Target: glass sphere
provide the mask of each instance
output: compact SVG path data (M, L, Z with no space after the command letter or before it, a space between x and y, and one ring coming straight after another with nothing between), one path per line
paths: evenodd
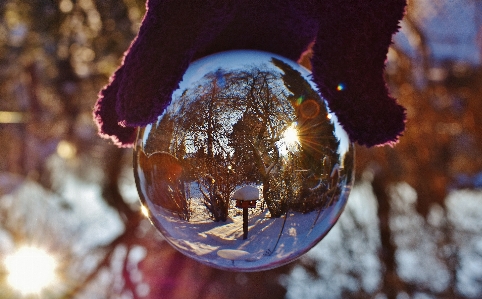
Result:
M142 205L150 220L172 246L186 255L208 265L226 270L245 271L265 270L286 264L306 252L319 242L336 222L346 203L353 182L354 148L347 135L330 112L311 79L309 71L296 63L274 54L256 51L230 51L209 56L194 62L188 68L178 89L173 93L172 101L156 122L139 129L134 152L134 173Z

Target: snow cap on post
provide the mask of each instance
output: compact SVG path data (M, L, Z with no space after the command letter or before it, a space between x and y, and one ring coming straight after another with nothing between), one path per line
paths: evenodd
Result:
M259 189L255 187L251 186L244 186L236 191L233 195L233 199L246 201L257 200L259 199Z

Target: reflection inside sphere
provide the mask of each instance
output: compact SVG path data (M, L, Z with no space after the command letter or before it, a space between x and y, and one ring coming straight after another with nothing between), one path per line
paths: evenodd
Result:
M352 183L354 157L353 146L310 80L309 72L294 62L270 53L251 51L232 51L209 56L191 64L165 112L159 117L157 122L139 129L134 155L134 173L142 204L147 210L148 217L170 244L183 253L201 262L218 268L241 271L264 270L285 264L300 256L319 242L334 224L345 206Z

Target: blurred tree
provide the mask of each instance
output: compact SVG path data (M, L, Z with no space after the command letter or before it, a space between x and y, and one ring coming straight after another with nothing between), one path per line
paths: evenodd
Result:
M387 68L387 77L391 92L407 109L407 129L399 144L392 148L357 148L357 180L360 186L370 182L372 195L376 198L378 225L378 253L380 272L379 284L368 293L364 287L364 278L360 269L353 265L351 270L342 269L356 284L340 293L343 298L365 298L383 294L387 298L426 298L477 298L482 296L482 271L470 272L463 263L480 263L480 251L470 247L481 237L470 232L454 218L455 210L465 210L464 205L470 200L481 204L479 193L455 197L457 190L481 188L482 160L479 154L482 150L482 102L481 93L482 87L481 46L479 41L482 30L481 12L482 1L429 1L419 0L410 2L407 15L402 23L402 30L390 52ZM341 233L346 240L353 239L358 241L346 242L345 255L353 257L355 245L365 242L353 233L342 229ZM313 277L326 278L323 274L322 259L317 262L309 259L304 263L307 272ZM409 260L401 257L420 255L420 265L406 265ZM356 221L357 212L344 213L354 219L342 221L341 228L349 221ZM357 234L368 229L366 224L357 223ZM414 202L410 203L410 194L414 191ZM422 266L428 261L433 261L431 265ZM405 217L412 217L398 225Z
M0 164L0 245L0 254L2 258L24 244L42 247L62 260L59 279L53 287L54 291L47 289L40 296L45 298L251 298L254 291L264 298L281 298L286 290L277 283L278 273L287 273L288 267L257 274L241 274L224 272L201 265L174 251L141 216L137 199L129 199L126 186L133 189L129 158L130 154L97 138L91 115L91 110L98 92L119 64L122 54L128 47L138 29L144 10L145 1L44 0L28 1L7 0L0 2L0 144L3 153ZM8 284L4 265L0 262L0 292L3 298L17 298L18 294ZM92 229L100 226L107 230L107 234L95 243ZM100 205L102 213L94 218L86 215L95 214L95 205ZM29 201L41 197L34 207ZM40 218L48 216L44 222L38 222Z
M389 56L387 71L391 92L407 107L408 129L398 145L393 148L357 149L357 192L364 198L360 205L355 196L332 233L308 256L288 266L260 273L229 273L207 267L186 258L171 248L140 214L137 196L129 193L133 186L129 153L97 138L91 115L91 110L98 92L116 68L138 29L145 2L140 0L31 0L5 0L0 2L0 164L0 254L2 258L23 244L42 246L61 259L59 280L54 288L41 293L44 298L207 298L270 298L295 297L301 293L307 298L434 298L482 298L480 192L470 191L482 187L482 100L482 45L482 2L475 0L413 0ZM8 285L4 266L0 263L0 292L3 298L18 298L18 294Z

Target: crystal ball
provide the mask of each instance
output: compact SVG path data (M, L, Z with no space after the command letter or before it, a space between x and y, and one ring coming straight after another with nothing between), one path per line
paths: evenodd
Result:
M239 271L258 271L278 267L294 260L317 244L328 232L343 211L353 182L354 158L353 145L313 83L309 71L295 62L271 53L255 51L230 51L212 55L193 62L187 70L178 88L173 94L171 102L155 122L139 129L134 151L134 174L143 210L153 224L171 245L184 254L200 262L221 269Z

